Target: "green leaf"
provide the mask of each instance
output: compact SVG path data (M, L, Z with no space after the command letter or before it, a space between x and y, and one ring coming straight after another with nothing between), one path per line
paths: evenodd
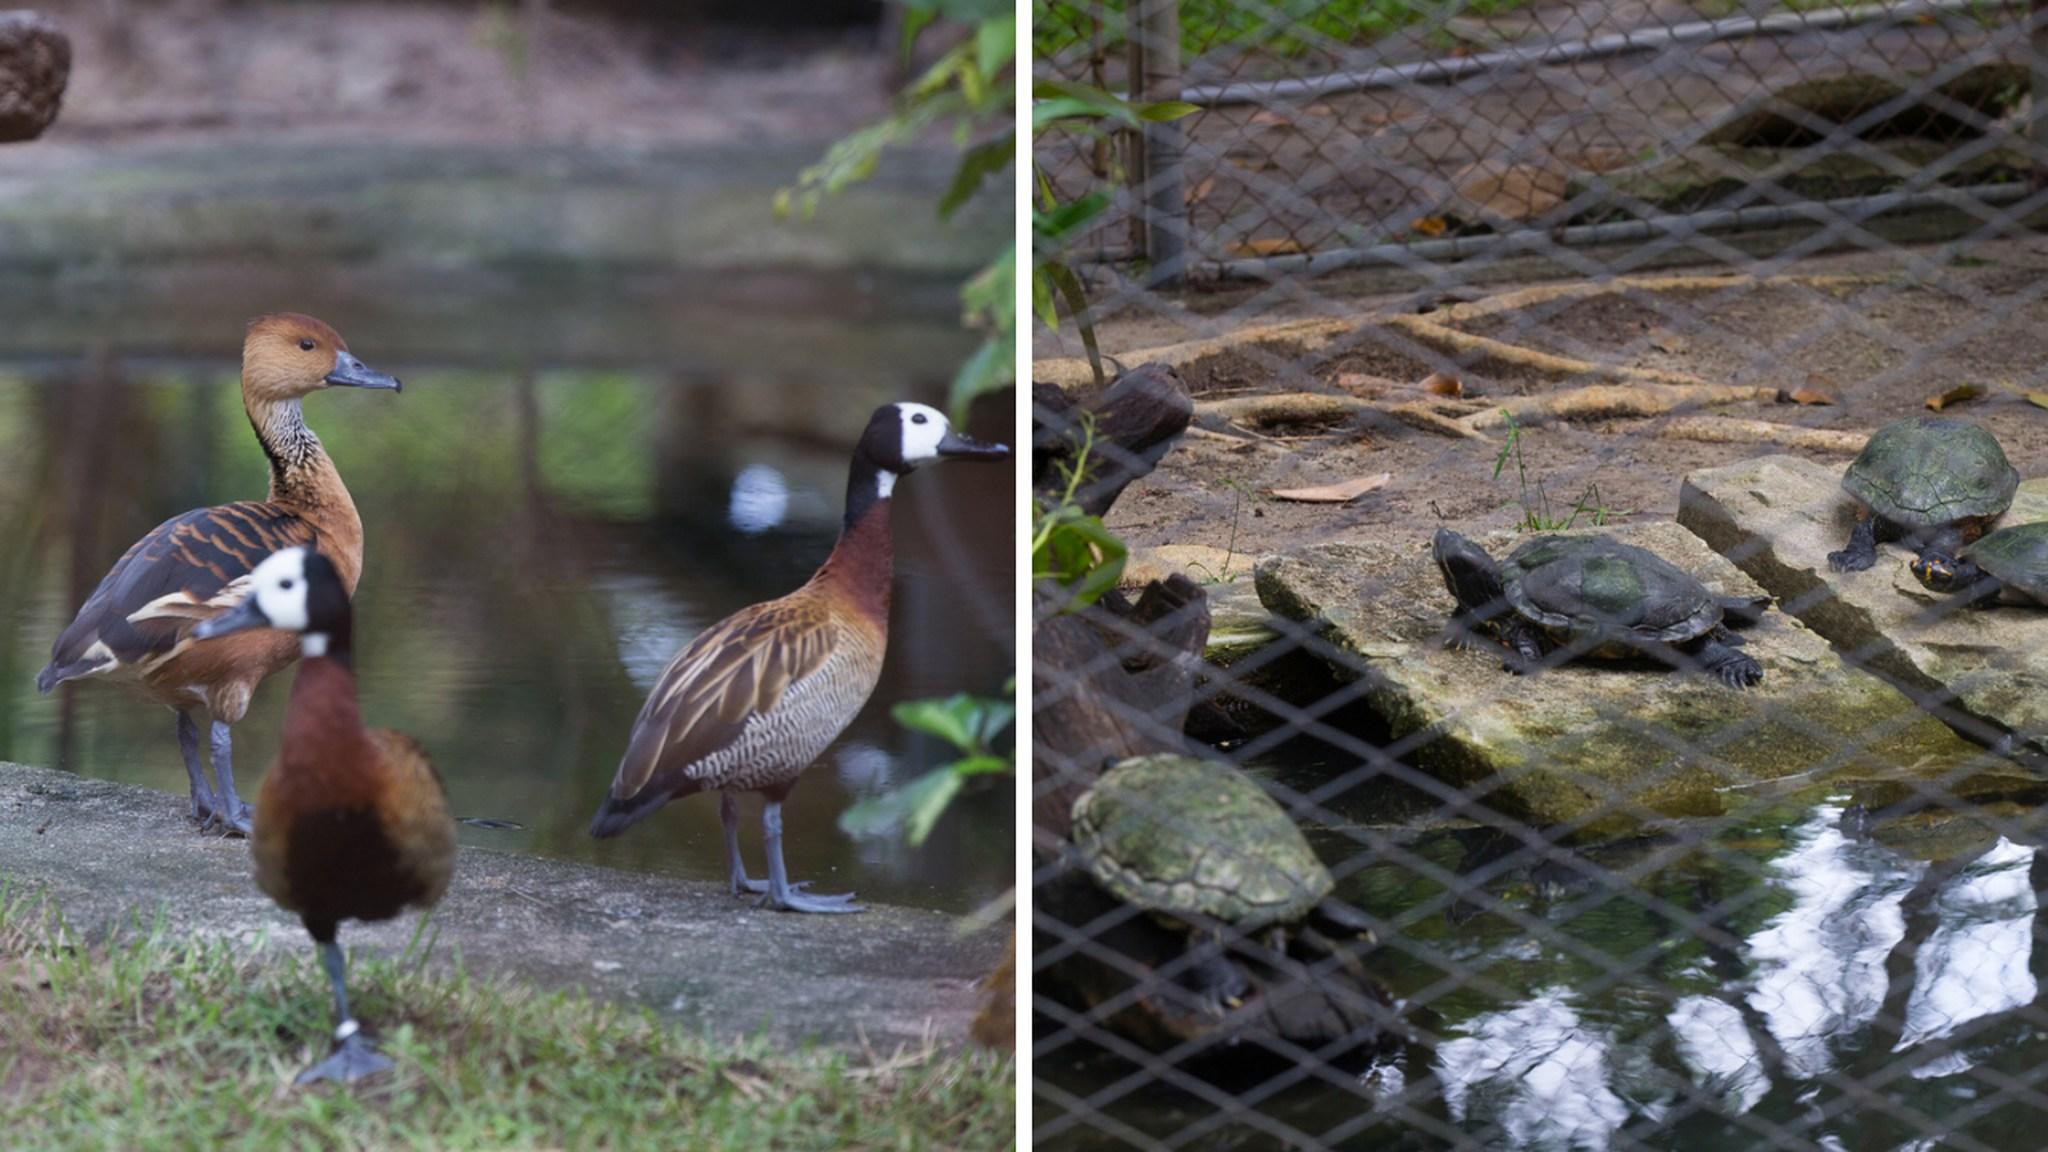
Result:
M915 43L920 33L936 19L936 13L930 10L911 6L904 20L899 47L900 59L907 64L912 60Z
M928 773L905 787L855 804L840 814L839 823L843 831L858 838L880 838L900 832L912 847L920 846L963 785L965 778L951 770L949 766Z
M1182 101L1161 101L1137 105L1134 110L1139 119L1152 122L1170 122L1201 111L1200 106Z
M951 184L939 203L938 214L941 220L948 220L954 212L977 192L988 177L1003 171L1013 161L1015 149L1015 133L1009 131L997 138L969 149L961 159Z
M960 693L946 698L922 699L899 702L891 710L892 718L903 727L928 734L946 741L966 755L980 751L979 732L982 720L982 702L971 695Z
M981 74L992 83L1004 68L1014 59L1016 50L1016 26L1013 14L1005 18L988 20L978 27L976 35L977 56Z
M1068 266L1055 261L1045 261L1040 266L1048 280L1066 300L1069 312L1074 321L1092 370L1095 384L1099 387L1105 383L1105 374L1097 338L1088 309L1085 290L1078 277Z

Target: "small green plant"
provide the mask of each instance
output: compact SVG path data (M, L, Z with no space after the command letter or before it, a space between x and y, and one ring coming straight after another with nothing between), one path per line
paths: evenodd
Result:
M1225 478L1222 485L1233 494L1233 510L1230 534L1226 544L1224 565L1220 572L1213 572L1198 562L1191 562L1189 567L1201 569L1211 584L1228 584L1233 580L1232 568L1235 557L1235 545L1246 504L1257 500L1257 492L1249 481L1239 476Z
M778 216L812 216L824 199L873 176L888 149L910 144L935 125L949 124L961 158L937 206L938 219L945 221L1013 163L1016 142L1014 85L1008 79L1015 60L1017 32L1014 9L999 0L894 0L906 9L902 48L906 59L920 32L942 18L973 26L973 34L947 51L899 94L891 114L833 143L818 162L799 173L795 186L779 190L773 203ZM948 393L954 420L963 421L974 398L1009 387L1014 381L1015 325L1014 286L1016 254L1013 244L962 286L963 325L984 334L983 344L959 367Z
M1005 684L1000 697L978 697L962 693L944 698L898 702L890 714L900 726L945 740L960 756L903 787L853 805L840 816L841 829L859 838L900 834L913 848L922 844L951 802L974 777L1008 774L1015 772L1011 755L997 750L998 737L1012 725L1015 715L1015 678Z
M1594 527L1600 527L1628 513L1605 507L1596 484L1589 484L1563 516L1555 514L1542 479L1532 477L1522 444L1523 429L1511 411L1503 410L1507 434L1496 458L1493 479L1498 481L1510 461L1515 465L1518 487L1518 499L1524 514L1516 526L1518 531L1564 531L1578 526L1581 520Z
M1062 464L1062 483L1056 498L1035 500L1031 555L1034 585L1055 585L1064 592L1059 605L1060 612L1077 612L1095 603L1120 581L1128 555L1127 547L1095 516L1082 511L1075 498L1086 478L1094 440L1093 421L1083 416L1081 448L1071 464Z

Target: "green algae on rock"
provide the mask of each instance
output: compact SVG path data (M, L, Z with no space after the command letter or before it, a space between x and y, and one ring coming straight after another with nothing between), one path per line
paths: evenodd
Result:
M1367 701L1389 724L1396 753L1495 812L1581 840L1624 834L1661 818L1716 816L1742 806L1748 789L1826 787L1834 791L1931 781L1951 795L2003 794L2033 781L1987 759L1880 679L1850 667L1800 621L1775 610L1745 633L1749 652L1767 669L1763 684L1742 692L1656 664L1580 663L1513 678L1492 652L1447 650L1442 643L1452 601L1429 557L1427 540L1407 545L1327 543L1263 560L1255 572L1261 600L1280 616L1325 624L1325 638L1350 658L1332 662L1340 678L1367 681ZM1678 525L1659 522L1607 528L1615 538L1658 553L1723 596L1752 596L1762 592L1750 578ZM1482 540L1491 548L1512 548L1512 536Z
M1838 489L1836 470L1797 456L1774 455L1689 474L1681 494L1679 521L1737 564L1838 649L1904 687L1908 694L1939 709L1967 735L1988 744L2012 733L2037 752L2048 752L2048 611L2027 607L1978 613L1922 586L1907 568L1910 555L1896 545L1881 546L1878 564L1864 572L1840 573L1828 569L1827 554L1846 533L1853 503ZM1999 526L2048 520L2048 479L2022 482Z

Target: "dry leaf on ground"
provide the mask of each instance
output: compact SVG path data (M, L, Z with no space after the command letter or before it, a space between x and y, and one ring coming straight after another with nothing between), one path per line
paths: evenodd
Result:
M1433 372L1421 381L1418 387L1425 392L1433 395L1451 397L1460 397L1464 395L1462 380L1457 376L1441 372Z
M1926 405L1931 410L1940 411L1947 407L1986 395L1987 390L1983 385L1971 383L1965 383L1950 388L1927 398Z
M1384 486L1391 481L1391 473L1384 472L1337 483L1294 489L1273 490L1272 494L1276 499L1298 502L1321 503L1347 503Z

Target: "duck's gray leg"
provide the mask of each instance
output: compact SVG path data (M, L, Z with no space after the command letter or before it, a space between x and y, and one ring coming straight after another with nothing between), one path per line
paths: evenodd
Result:
M850 913L864 910L862 906L852 902L855 894L817 895L803 893L798 885L790 885L786 873L782 848L781 802L770 799L764 806L763 821L769 870L768 890L758 905L780 910L821 913Z
M337 1024L335 1033L336 1049L328 1058L301 1073L294 1084L304 1085L322 1080L354 1081L394 1067L393 1062L374 1048L360 1033L360 1026L350 1013L345 986L345 959L337 941L325 941L318 944L323 964L332 986Z
M720 796L720 815L728 856L731 892L736 896L747 894L764 894L770 890L767 881L753 879L747 876L739 844L739 810L736 798L732 793L721 791ZM788 887L801 892L810 882L795 882Z
M210 825L216 806L215 798L207 779L199 751L199 739L197 726L190 713L181 711L177 713L177 731L180 748L188 771L191 819Z
M232 773L232 742L230 725L215 719L211 728L211 751L216 785L214 809L204 827L211 828L217 825L225 832L249 836L253 827L253 815L249 807L239 798L234 785Z

